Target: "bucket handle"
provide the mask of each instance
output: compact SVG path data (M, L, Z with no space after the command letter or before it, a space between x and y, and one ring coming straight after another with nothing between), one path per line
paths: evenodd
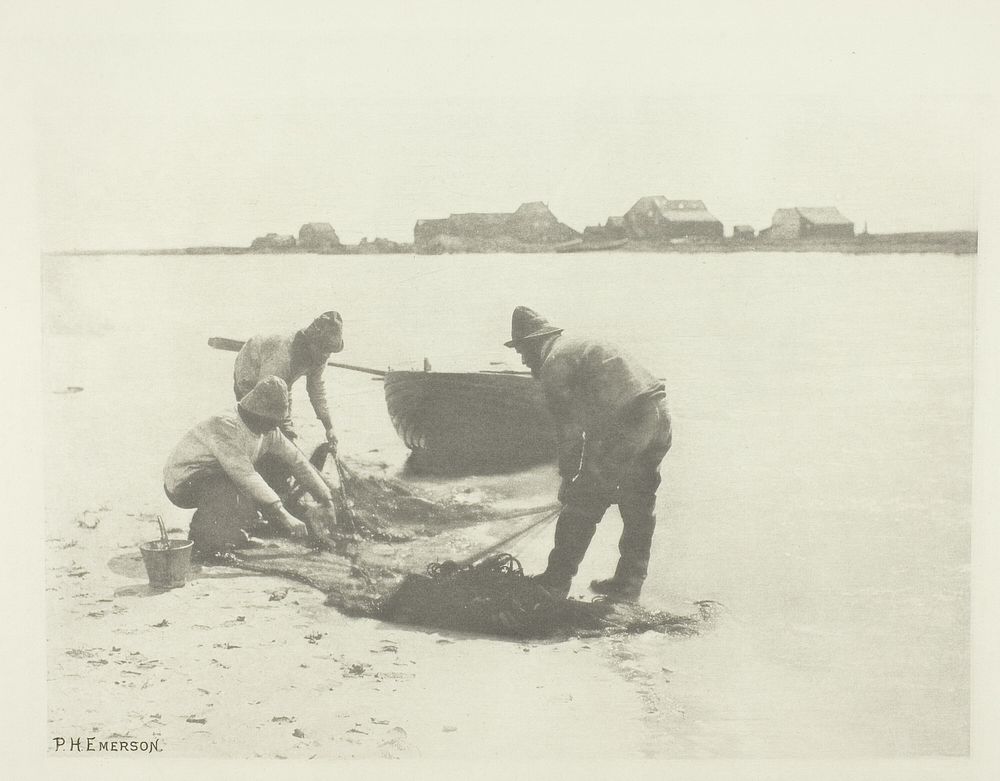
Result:
M169 540L166 529L161 516L157 514L157 521L160 529L161 539L164 544L164 547L169 547Z

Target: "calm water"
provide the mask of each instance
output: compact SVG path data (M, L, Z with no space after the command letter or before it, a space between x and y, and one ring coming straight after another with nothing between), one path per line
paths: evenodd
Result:
M426 355L436 369L476 369L517 358L504 348L512 306L527 303L570 331L619 340L665 380L676 429L674 449L667 458L648 600L717 599L730 616L718 633L672 648L672 693L688 714L679 732L697 722L700 745L677 744L689 754L964 754L968 751L970 502L974 258L943 256L854 257L812 254L667 256L617 254L567 256L46 258L47 381L53 390L76 384L86 391L73 397L51 395L46 436L62 445L49 468L76 464L47 499L50 513L84 507L113 493L158 501L162 457L196 419L230 404L231 357L206 348L208 336L244 337L261 330L299 327L320 311L336 307L346 320L344 361L381 368L418 368ZM360 455L379 447L379 458L402 458L376 383L363 375L329 372L345 450ZM604 523L581 578L612 565L616 527ZM112 476L95 489L94 475ZM653 640L638 638L637 654Z

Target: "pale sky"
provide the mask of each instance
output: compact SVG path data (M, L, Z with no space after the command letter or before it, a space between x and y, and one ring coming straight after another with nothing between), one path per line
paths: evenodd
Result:
M844 4L772 3L641 4L549 4L544 11L513 1L483 13L452 3L319 4L290 2L273 5L216 3L210 9L149 3L127 11L118 4L67 5L57 14L38 11L39 33L24 42L35 60L36 160L42 249L167 247L200 244L245 245L264 232L296 233L304 221L330 221L345 242L378 236L410 242L414 220L467 211L511 211L524 201L543 200L561 220L578 229L624 212L642 195L702 199L729 231L735 222L765 227L776 207L836 205L861 228L879 231L977 228L977 167L985 70L994 61L989 42L995 33L973 1L942 14L907 3Z

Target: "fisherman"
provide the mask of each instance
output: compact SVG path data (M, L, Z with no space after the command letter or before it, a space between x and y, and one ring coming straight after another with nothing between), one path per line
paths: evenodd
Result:
M276 492L268 485L255 468L262 456L270 454L282 462L321 507L319 519L335 520L332 495L328 487L301 452L281 433L279 426L288 416L288 390L284 380L274 375L260 380L249 393L244 395L233 409L208 418L191 429L180 441L169 458L164 469L164 487L168 498L177 507L195 510L191 521L189 538L196 553L203 557L250 545L248 531L259 523L258 511L271 524L293 537L306 535L308 526L288 512Z
M306 389L314 411L325 430L325 436L332 454L336 454L337 441L332 424L327 398L323 373L330 355L344 349L342 318L337 311L328 311L314 319L310 325L291 334L257 335L248 340L236 356L234 368L234 390L237 400L241 399L264 377L271 375L281 378L290 389L301 376L306 376ZM291 418L291 405L289 401L289 414L281 423L281 432L292 441L297 437Z
M536 380L540 379L547 403L556 423L559 473L562 479L558 497L562 505L546 570L534 579L556 597L565 598L602 517L611 504L617 503L624 522L619 544L620 558L613 578L592 581L591 590L621 601L637 601L646 578L655 521L656 491L661 481L659 465L671 446L671 423L666 404L664 385L621 349L602 341L562 336L562 331L530 308L519 306L512 312L512 339L504 344L515 349Z

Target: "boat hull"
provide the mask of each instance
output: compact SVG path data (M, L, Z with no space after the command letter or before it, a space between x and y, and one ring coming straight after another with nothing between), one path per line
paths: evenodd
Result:
M489 372L463 373L391 371L384 376L385 398L391 421L402 440L413 452L414 464L423 471L446 473L510 471L553 460L556 454L555 426L547 410L540 384L527 376Z

